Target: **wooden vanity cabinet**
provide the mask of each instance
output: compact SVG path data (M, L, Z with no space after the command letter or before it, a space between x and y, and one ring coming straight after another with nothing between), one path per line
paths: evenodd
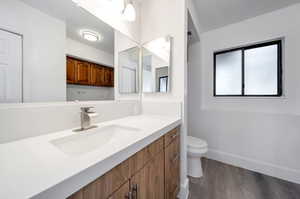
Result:
M90 86L94 86L113 87L114 85L114 69L109 67L104 66L86 61L77 59L78 58L67 57L66 65L67 75L67 83L70 84L86 85Z
M166 135L165 136L165 199L175 199L179 192L180 188L180 138L179 129L174 129Z
M180 162L179 157L180 148L179 147L179 130L176 128L132 156L102 176L80 190L67 199L174 199L177 197L179 189L179 172L180 174L179 166Z

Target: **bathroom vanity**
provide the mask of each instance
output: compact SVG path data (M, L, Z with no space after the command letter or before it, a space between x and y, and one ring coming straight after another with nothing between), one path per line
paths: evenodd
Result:
M137 198L142 199L175 199L179 192L180 154L180 130L181 120L180 116L154 115L150 113L123 117L92 124L98 126L78 133L77 128L71 129L0 144L0 178L7 180L1 182L0 198L65 199L118 199L124 198L133 199Z
M103 175L68 198L69 199L117 199L126 198L131 199L135 198L144 199L175 199L177 196L179 191L180 153L180 145L179 128L177 127L158 139Z

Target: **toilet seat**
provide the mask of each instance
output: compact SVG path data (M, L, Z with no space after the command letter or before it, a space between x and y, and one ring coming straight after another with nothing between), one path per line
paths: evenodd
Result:
M206 141L202 140L201 139L189 136L188 135L187 140L188 150L192 150L192 151L196 150L207 149L208 146Z

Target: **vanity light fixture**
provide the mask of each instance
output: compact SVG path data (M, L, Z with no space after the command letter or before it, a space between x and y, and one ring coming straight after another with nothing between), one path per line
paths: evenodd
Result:
M80 33L81 36L86 40L93 42L100 41L102 38L100 34L92 31L86 30L81 30Z
M124 0L124 10L122 11L122 15L125 20L132 22L136 20L136 11L133 5L132 0Z

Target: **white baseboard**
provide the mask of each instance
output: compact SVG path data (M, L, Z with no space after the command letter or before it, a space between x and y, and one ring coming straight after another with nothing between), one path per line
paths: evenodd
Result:
M288 168L275 165L266 162L255 160L256 159L247 158L237 155L220 151L212 149L209 149L207 154L205 155L207 158L215 160L229 164L246 169L260 173L278 178L299 184L300 184L300 171Z
M179 193L178 198L181 199L188 199L189 195L189 179L187 178L183 181L185 182L181 184L180 192Z

